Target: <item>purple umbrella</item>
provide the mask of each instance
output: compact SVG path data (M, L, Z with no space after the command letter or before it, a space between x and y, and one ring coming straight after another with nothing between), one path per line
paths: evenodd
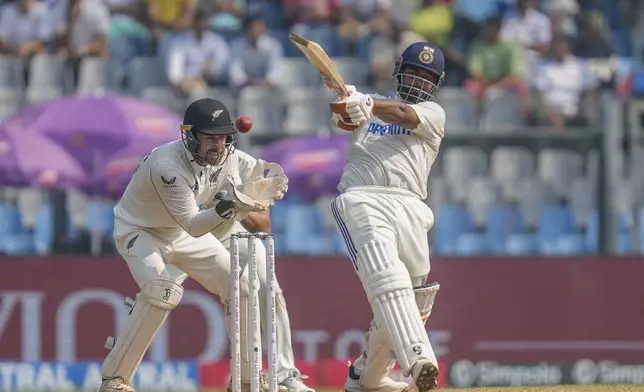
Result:
M262 155L262 159L280 164L289 178L289 194L295 194L306 200L313 200L320 196L337 193L336 189L342 173L350 140L350 136L339 134L325 137L317 136L309 136L289 139L276 142L267 147Z
M86 177L78 162L59 146L41 134L29 132L14 128L3 123L0 127L0 184L12 186L34 186L50 188L61 188L78 187L84 184Z
M33 106L28 108L5 120L6 125L29 132L37 132L47 136L71 154L82 166L91 177L103 175L102 170L110 159L123 150L129 148L141 157L157 146L180 137L181 118L165 108L149 102L126 97L111 96L107 97L70 97Z

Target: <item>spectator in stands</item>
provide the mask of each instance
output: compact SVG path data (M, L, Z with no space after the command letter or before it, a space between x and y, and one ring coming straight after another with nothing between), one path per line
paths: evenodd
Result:
M103 2L95 0L65 0L59 5L64 9L63 17L58 22L56 28L56 35L60 44L58 53L70 59L73 65L77 65L84 57L104 57L108 55L107 46L107 37L110 21L110 16L109 9L105 6Z
M536 92L537 101L540 117L536 120L541 124L561 129L567 126L586 126L590 123L582 110L582 100L588 96L592 97L598 85L598 81L592 73L584 60L574 57L571 53L569 39L564 36L558 36L553 40L552 49L553 58L543 61L537 68L533 79Z
M211 27L217 32L236 32L241 31L243 19L245 14L245 0L200 0L199 5L200 9L211 15L210 22Z
M228 70L227 68L230 54L230 50L225 40L210 30L209 16L205 13L200 11L195 15L193 30L177 36L172 42L169 50L167 68L168 79L180 93L200 92L205 91L209 85L223 83Z
M422 6L412 13L411 18L411 29L423 36L426 40L441 46L445 46L449 40L453 27L453 16L451 4L451 0L424 0Z
M261 16L250 16L244 22L245 36L233 41L231 55L230 82L232 86L239 89L248 86L255 86L274 87L278 84L279 72L279 64L283 58L283 49L280 42L266 33L266 24Z
M576 35L578 30L575 18L580 10L577 0L547 0L544 5L544 10L551 20L553 33L558 34L563 34L568 36L572 36Z
M506 90L510 89L515 90L522 86L525 76L525 62L522 49L516 42L502 41L500 35L502 20L498 17L490 17L483 26L481 36L471 44L468 59L468 66L471 77L466 83L467 88L474 96L481 98L484 91L490 88L494 88Z
M165 60L170 46L174 38L191 27L194 20L197 8L197 0L148 0L148 15L156 43L157 54Z
M454 15L454 20L453 39L457 48L461 51L467 51L467 44L477 38L485 21L496 14L498 10L497 0L455 0L453 9Z
M410 29L408 23L401 21L392 21L392 25L390 31L379 35L371 42L370 55L370 63L373 83L379 92L385 92L392 88L392 77L394 65L396 60L404 50L408 46L415 42L422 41L425 39Z
M584 58L607 58L615 54L610 41L610 30L605 19L601 13L595 11L591 11L583 15L580 19L579 31L573 44L573 52L577 57Z
M552 28L550 19L544 14L536 9L537 0L518 0L518 8L514 11L509 11L504 18L501 31L501 35L504 40L515 41L521 44L524 49L524 56L529 70L540 60L541 56L546 55L549 51L550 45L552 38Z
M54 21L52 16L48 11L48 7L44 4L36 0L19 0L4 6L0 13L0 53L17 55L28 61L34 54L46 52L47 44L53 37L53 25Z
M111 16L108 37L108 45L110 57L121 65L123 70L127 70L130 63L133 58L139 56L150 56L153 52L153 43L151 31L148 27L148 18L146 6L143 0L103 0L104 4L108 7Z
M291 30L314 41L319 43L328 50L332 52L335 50L332 43L335 26L339 13L340 0L284 0L284 11L287 23L291 28Z
M351 53L366 54L360 48L366 48L373 37L378 33L387 31L389 28L390 9L392 5L391 0L341 0L339 13L340 23L338 27L338 31L340 35L348 45L348 49Z

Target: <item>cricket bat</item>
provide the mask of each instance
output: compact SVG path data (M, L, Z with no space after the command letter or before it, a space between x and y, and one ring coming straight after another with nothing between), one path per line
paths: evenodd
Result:
M289 38L295 45L298 49L304 53L311 65L317 69L327 87L340 98L345 98L349 95L342 76L337 69L335 64L320 45L312 41L310 41L296 34L291 33Z

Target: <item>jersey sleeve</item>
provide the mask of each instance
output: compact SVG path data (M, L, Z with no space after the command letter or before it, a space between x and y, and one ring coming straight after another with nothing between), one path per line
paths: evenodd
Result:
M199 237L209 232L225 220L217 212L214 208L199 211L194 195L187 181L174 169L158 165L153 165L150 170L151 181L154 188L166 210L177 223L180 227L193 237Z
M444 130L446 118L443 108L435 102L422 102L422 103L411 105L411 106L416 112L420 120L420 123L416 129L412 130L412 132L425 139L436 149L438 149L444 136Z
M236 151L237 159L237 167L240 178L243 183L249 181L257 163L257 159L253 157L249 154L239 150Z

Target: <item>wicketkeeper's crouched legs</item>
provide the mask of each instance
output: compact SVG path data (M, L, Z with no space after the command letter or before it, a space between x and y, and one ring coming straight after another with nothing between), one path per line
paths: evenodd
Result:
M183 287L170 279L157 278L145 283L138 294L137 299L128 316L124 327L113 343L111 350L104 362L102 368L102 375L105 380L100 388L99 392L120 392L132 390L130 386L135 373L145 353L168 315L179 303L183 294Z

